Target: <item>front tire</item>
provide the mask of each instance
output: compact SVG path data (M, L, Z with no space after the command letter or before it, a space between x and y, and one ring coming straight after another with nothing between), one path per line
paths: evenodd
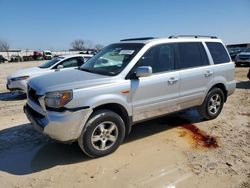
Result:
M214 119L220 114L223 107L224 101L225 101L225 97L223 91L219 88L212 88L208 93L203 103L198 109L199 114L205 119L208 120Z
M78 143L83 152L89 156L93 158L100 157L107 155L115 151L120 145L123 141L125 136L125 126L124 122L120 116L114 112L109 110L99 110L95 112L94 112L89 119L86 124L86 127L82 132L78 140Z

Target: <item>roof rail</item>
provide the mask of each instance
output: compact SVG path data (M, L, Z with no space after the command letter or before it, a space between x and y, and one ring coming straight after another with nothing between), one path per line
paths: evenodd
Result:
M153 37L145 37L141 38L135 38L123 39L119 41L129 41L142 40L150 40L155 38Z
M184 37L184 38L188 37L193 38L191 37L196 38L206 38L217 39L217 37L216 36L202 35L173 35L168 37L169 39L178 38Z

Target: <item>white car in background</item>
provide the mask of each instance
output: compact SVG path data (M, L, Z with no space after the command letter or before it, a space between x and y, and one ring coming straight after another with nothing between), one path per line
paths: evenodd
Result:
M43 51L43 56L45 60L50 60L54 57L53 56L52 52L47 50L48 51Z
M86 54L79 54L75 55L72 55L60 56L52 59L37 67L28 68L24 69L21 69L13 73L7 77L7 82L6 86L8 90L13 91L18 91L24 93L26 93L27 87L27 83L29 79L34 77L53 72L60 70L73 69L80 66L93 56L94 55Z

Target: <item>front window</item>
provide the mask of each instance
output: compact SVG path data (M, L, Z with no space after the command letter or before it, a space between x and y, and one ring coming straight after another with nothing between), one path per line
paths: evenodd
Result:
M130 73L134 73L137 68L141 66L148 66L152 67L152 69L153 73L157 73L169 71L174 70L174 61L175 63L174 54L174 48L173 44L160 44L149 49L139 60L130 72Z
M52 58L54 59L50 60L39 66L39 68L48 68L55 64L65 58L61 57L58 57L56 58Z
M82 70L93 73L98 74L107 75L111 76L119 74L139 51L144 45L145 44L137 43L119 43L117 44L112 44L106 47L96 55L90 59L83 65L79 68Z

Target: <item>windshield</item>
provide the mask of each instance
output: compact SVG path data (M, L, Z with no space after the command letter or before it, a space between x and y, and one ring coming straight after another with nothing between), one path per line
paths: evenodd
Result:
M65 58L61 57L56 57L58 58L54 58L50 60L39 66L39 68L48 68L55 64Z
M144 45L145 44L139 43L120 43L116 44L112 44L106 47L80 67L80 69L89 72L98 74L107 75L111 76L119 74L127 65L131 60L138 52Z

